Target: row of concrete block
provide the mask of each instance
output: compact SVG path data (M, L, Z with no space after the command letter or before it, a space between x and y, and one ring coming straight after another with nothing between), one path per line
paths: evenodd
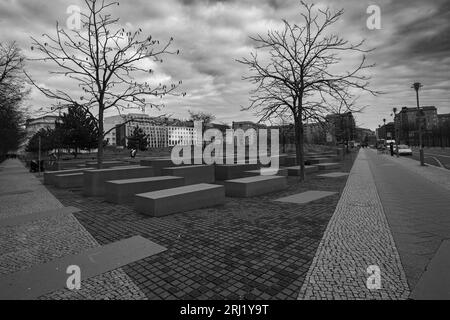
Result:
M107 201L118 203L134 202L137 211L155 216L159 216L223 203L225 195L237 197L250 197L281 190L287 187L287 175L294 175L298 172L298 168L285 168L278 170L277 175L268 176L262 175L258 165L238 164L234 165L218 165L214 166L206 165L172 167L159 169L160 176L155 177L155 168L147 166L125 166L106 169L92 169L88 168L68 170L61 172L48 172L44 174L45 183L52 183L59 187L83 186L83 193L88 196L105 196ZM221 186L212 184L217 176L226 181ZM316 166L306 167L308 173L320 169ZM151 163L164 163L163 158ZM261 170L272 170L266 167Z

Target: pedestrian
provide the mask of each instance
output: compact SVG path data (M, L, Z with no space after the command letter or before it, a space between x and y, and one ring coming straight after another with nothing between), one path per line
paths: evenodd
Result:
M391 156L394 156L394 146L393 142L390 142L390 150Z

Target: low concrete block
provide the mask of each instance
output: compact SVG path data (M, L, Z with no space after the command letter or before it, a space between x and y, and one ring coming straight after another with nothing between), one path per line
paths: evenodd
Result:
M155 176L159 176L164 174L162 172L163 168L174 167L176 166L172 161L170 158L158 158L156 159L151 159L141 160L140 163L141 166L149 166L153 167L154 173Z
M75 173L59 175L54 176L55 186L58 188L79 188L83 187L84 172Z
M286 164L286 160L288 157L289 156L285 154L281 154L277 156L271 156L271 158L278 158L278 162L279 166L285 166Z
M224 164L222 165L216 165L215 168L215 176L216 180L223 180L221 181L233 179L240 178L244 177L246 171L256 170L260 168L260 164Z
M63 170L55 171L50 171L44 172L44 184L47 185L54 185L55 183L55 179L53 178L57 175L64 175L68 174L84 172L84 171L90 169L94 169L92 168L82 168L80 169Z
M256 196L273 192L282 190L287 188L287 178L282 176L255 176L253 177L248 177L244 178L225 181L226 195L232 197L249 197Z
M106 181L105 184L105 197L108 202L117 203L119 204L133 202L135 194L137 194L159 190L179 187L184 185L184 178L172 176L159 176L157 177L150 177L130 179Z
M164 216L179 212L214 206L224 204L225 200L225 190L224 186L209 184L196 184L192 185L186 186L139 194L135 195L135 210L141 213L156 217Z
M121 166L127 166L131 165L127 162L119 161L105 161L103 162L102 163L102 169L104 169ZM98 166L97 161L87 161L85 166L98 168Z
M248 171L244 172L244 176L247 177L258 176L262 175L275 176L288 176L288 169L286 168L273 169L269 168L260 168L262 169ZM264 173L261 171L264 170Z
M322 158L307 158L307 162L308 161L312 164L326 163L330 163L330 162L334 161L334 158L324 157L320 157Z
M300 166L292 166L294 167L289 167L287 168L289 177L290 176L298 176L299 174ZM315 165L309 166L305 165L305 174L308 174L316 172L319 170L317 166Z
M342 166L341 165L340 163L319 163L321 164L317 164L317 166L320 171L325 170L338 169Z
M84 172L83 185L83 194L87 196L103 196L105 193L105 181L117 180L122 179L128 179L146 177L150 177L154 176L153 169L152 167L138 166L134 166L132 167L121 167L105 169L101 169L89 170Z
M186 166L166 168L162 169L162 174L172 176L183 177L185 185L195 184L202 183L211 183L215 182L215 167L212 165L196 165L192 166Z
M291 166L295 166L297 163L297 161L296 156L287 156L284 161L284 166L288 166L287 167Z

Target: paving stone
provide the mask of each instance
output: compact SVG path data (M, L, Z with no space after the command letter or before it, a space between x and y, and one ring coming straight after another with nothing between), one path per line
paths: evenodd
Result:
M330 196L335 194L335 192L321 191L308 191L296 194L286 197L280 198L274 201L281 202L292 203L301 204L305 204L326 197Z
M381 204L368 162L363 159L365 151L361 151L352 169L345 188L334 213L328 225L301 289L298 298L303 300L314 299L328 299L343 298L351 300L360 299L407 299L409 295L409 288L399 255ZM368 289L366 283L369 276L367 268L373 265L379 266L381 273L381 289Z

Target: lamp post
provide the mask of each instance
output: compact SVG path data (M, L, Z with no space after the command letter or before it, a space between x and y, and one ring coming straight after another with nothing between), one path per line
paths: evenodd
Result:
M414 88L416 92L416 97L418 113L419 125L419 145L420 161L420 165L424 167L424 154L422 138L422 116L420 107L419 102L419 89L424 86L421 83L417 82L412 85L412 88Z
M399 157L398 139L398 129L396 124L397 108L395 107L393 108L394 122L394 132L395 136L396 150L396 156Z

